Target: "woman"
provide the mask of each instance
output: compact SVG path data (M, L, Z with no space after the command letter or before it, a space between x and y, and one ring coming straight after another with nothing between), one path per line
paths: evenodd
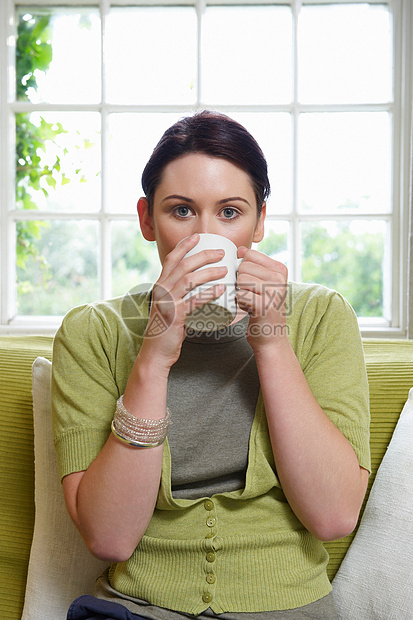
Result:
M223 115L206 112L181 120L163 134L141 177L145 195L137 204L143 237L156 242L163 269L151 292L73 309L65 318L56 337L53 360L53 405L56 449L67 507L90 552L112 564L97 583L96 598L85 597L73 603L67 618L179 618L191 616L251 620L337 617L326 572L327 555L321 542L345 536L354 529L366 490L369 468L367 383L359 331L353 311L338 293L319 286L287 283L287 267L250 247L262 239L269 184L265 159L257 143L241 125ZM243 260L237 278L238 315L231 327L208 334L186 332L185 319L194 308L223 294L222 284L211 288L208 296L185 298L189 288L225 276L226 269L215 265L223 255L220 250L207 250L186 258L204 232L220 234L234 241ZM133 308L133 322L123 319Z

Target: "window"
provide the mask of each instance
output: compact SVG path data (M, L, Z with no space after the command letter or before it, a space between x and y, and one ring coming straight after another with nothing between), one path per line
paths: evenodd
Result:
M268 205L266 236L258 248L286 263L292 280L315 281L339 290L355 307L364 335L405 336L407 324L407 262L411 116L413 11L409 0L354 1L298 0L246 2L231 0L196 0L35 2L21 1L1 3L1 212L0 261L2 331L54 331L64 313L77 304L126 293L135 286L155 281L160 269L155 246L142 239L135 214L142 169L163 130L180 117L202 107L221 110L243 123L259 141L268 160L272 192Z

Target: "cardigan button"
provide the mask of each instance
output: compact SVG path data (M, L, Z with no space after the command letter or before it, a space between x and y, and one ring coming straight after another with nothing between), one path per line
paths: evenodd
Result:
M214 504L212 500L209 499L204 502L204 508L208 511L209 511L213 510L214 506Z
M212 573L208 573L206 577L206 581L210 584L211 584L215 583L216 579L215 575Z
M208 527L213 528L216 523L216 519L213 517L211 517L207 519L206 523Z
M205 592L202 598L205 603L209 603L211 602L213 598L211 593L207 592Z
M206 560L211 563L213 563L215 561L216 557L214 552L208 552L206 555Z

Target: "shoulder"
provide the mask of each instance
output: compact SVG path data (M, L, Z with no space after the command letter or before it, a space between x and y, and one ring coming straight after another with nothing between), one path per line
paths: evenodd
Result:
M299 323L303 326L303 322L314 327L318 323L327 321L332 322L345 320L353 323L357 323L355 312L348 301L337 291L318 284L295 282L290 281L288 285L286 309L287 315L287 319L293 329Z
M292 305L296 304L300 304L300 307L310 304L314 306L318 306L321 310L332 304L344 305L350 307L350 305L341 294L337 291L316 283L308 283L289 281L289 298Z
M142 342L146 327L149 311L150 290L108 300L91 303L75 307L66 314L55 336L54 343L54 354L61 356L63 350L79 355L101 357L106 355L111 358L115 356L118 350L137 352Z
M298 348L302 347L306 348L317 341L326 345L332 342L355 341L360 341L360 333L356 315L349 302L337 291L318 284L313 284L289 282L287 310L287 321L290 339Z
M98 301L78 306L70 310L64 317L58 333L72 331L76 333L97 334L112 333L124 328L128 329L139 319L147 319L149 311L150 291L143 291L135 294L129 293L123 296L107 300Z

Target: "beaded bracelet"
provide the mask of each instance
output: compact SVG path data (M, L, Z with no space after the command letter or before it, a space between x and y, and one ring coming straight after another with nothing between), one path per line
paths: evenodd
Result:
M165 440L170 420L170 410L166 407L166 416L159 420L138 418L129 413L123 405L123 394L118 400L114 418L111 425L111 429L116 438L123 442L135 447L146 448L155 447L161 445Z

